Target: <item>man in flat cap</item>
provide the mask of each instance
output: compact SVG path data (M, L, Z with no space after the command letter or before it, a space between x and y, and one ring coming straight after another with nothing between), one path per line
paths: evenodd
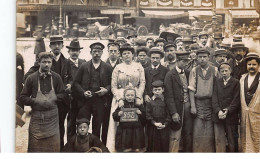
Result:
M73 79L75 79L77 71L78 71L81 65L85 62L86 62L85 59L80 59L79 57L81 48L82 50L83 48L84 47L80 47L80 43L79 43L78 39L73 39L68 47L67 45L66 48L68 48L68 52L70 56L68 59L70 63L70 66L72 74ZM74 94L70 94L72 95L71 106L68 114L67 121L67 136L68 138L73 136L76 132L76 119L79 110L77 104L77 97L74 96Z
M210 58L209 61L213 62L214 54L215 48L214 50L211 46L211 43L209 35L206 31L201 31L203 32L200 32L198 36L199 38L198 45L199 43L200 48L206 48L210 54Z
M227 52L225 49L219 49L215 51L215 56L214 54L215 58L215 59L213 63L214 66L217 67L222 63L225 62L227 62L228 53Z
M164 46L165 55L164 59L161 60L161 64L170 70L172 70L176 65L176 56L175 52L176 48L174 47L176 47L174 43L170 42L171 43L166 43Z
M105 107L109 106L107 105L108 100L107 99L110 92L111 87L111 83L112 67L108 64L102 61L101 57L103 53L104 46L101 42L96 42L90 45L92 59L81 66L78 71L72 87L72 92L74 92L78 98L78 105L80 109L84 107L87 118L89 120L91 119L91 115L93 115L92 122L92 126L93 134L99 138L100 138L100 132L101 126L103 122L105 113Z
M164 53L159 49L161 48L156 47L152 47L149 52L149 55L151 59L151 65L144 70L145 72L146 86L145 84L144 98L146 103L150 102L153 93L152 90L152 83L155 81L159 80L163 81L168 70L167 68L161 65L160 60L164 57Z
M194 67L191 71L189 77L189 92L191 107L191 113L195 116L193 126L193 152L215 152L214 129L212 119L212 98L214 79L218 76L218 72L217 68L209 64L209 57L210 53L206 48L202 48L197 51L198 66Z
M243 74L247 72L246 68L246 64L245 59L244 59L248 51L248 49L249 48L245 47L244 43L240 42L237 42L232 44L232 48L229 50L232 52L233 60L231 61L232 69L233 70L231 74L233 77L239 80Z
M51 52L55 55L52 61L52 65L51 70L60 75L62 79L65 89L65 90L68 95L71 91L71 86L73 79L71 71L70 62L69 60L65 58L63 54L62 55L61 50L63 47L63 37L59 35L52 35L54 36L50 36L50 43L49 47L51 48ZM59 114L60 139L61 146L61 149L64 145L64 136L65 132L64 123L66 116L68 112L70 103L69 98L64 98L67 99L62 101L58 103L57 102ZM38 61L36 61L34 66L31 67L24 77L24 82L28 76L38 70L40 66L39 67Z
M241 144L242 150L240 151L244 152L259 153L260 151L260 116L260 74L259 70L260 66L260 59L259 54L255 53L248 53L245 58L248 73L242 75L242 76L240 80L240 86L241 108Z
M176 54L177 60L175 68L167 73L164 81L165 85L165 94L166 104L170 115L172 119L173 125L170 131L170 137L169 152L179 152L179 144L182 135L184 144L183 142L184 149L183 147L184 152L192 152L192 130L193 128L192 117L190 113L190 104L188 90L188 86L189 72L185 68L189 61L190 61L189 52L185 51L177 51Z

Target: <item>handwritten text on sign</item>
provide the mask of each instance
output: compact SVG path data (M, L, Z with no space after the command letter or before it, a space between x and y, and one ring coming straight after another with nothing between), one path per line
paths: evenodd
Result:
M129 122L138 121L138 116L136 112L138 109L139 108L121 108L121 109L123 112L123 114L120 119L120 122Z

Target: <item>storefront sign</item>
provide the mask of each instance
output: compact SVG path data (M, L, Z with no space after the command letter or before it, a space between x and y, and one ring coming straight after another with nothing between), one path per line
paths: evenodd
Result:
M158 6L164 7L168 7L173 6L173 0L158 0L157 2Z
M225 8L229 8L232 7L230 8L234 7L238 7L238 0L224 0L224 6Z
M106 10L101 10L101 14L124 14L125 13L124 10L118 9L108 9Z
M213 5L213 0L202 0L201 2L201 6L206 7L212 7Z
M183 7L192 7L194 5L193 0L181 0L180 2L180 6Z
M138 116L136 112L138 109L139 108L123 108L121 109L123 112L123 114L120 119L120 122L129 122L138 121Z

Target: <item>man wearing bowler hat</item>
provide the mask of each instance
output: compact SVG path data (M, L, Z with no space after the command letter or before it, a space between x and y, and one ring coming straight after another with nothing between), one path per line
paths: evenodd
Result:
M179 143L182 135L183 139L184 152L192 152L192 130L193 128L192 117L190 113L190 104L188 90L188 86L189 72L185 68L189 61L191 60L189 56L189 52L185 51L177 51L176 54L177 60L175 68L167 73L164 81L165 85L165 94L166 104L170 115L172 119L172 124L170 132L170 137L169 152L179 152Z
M221 49L220 44L222 44L222 42L224 38L225 37L223 37L221 32L216 32L215 34L214 32L214 37L215 45L216 43L215 49L220 49L220 47Z
M108 105L107 100L109 93L110 95L111 83L112 67L108 64L102 61L101 57L103 53L104 46L101 42L96 42L90 45L92 59L91 60L83 64L79 69L76 75L72 88L72 90L78 98L78 106L80 109L84 107L85 112L89 121L91 119L91 115L93 115L92 122L92 126L93 134L99 138L100 138L100 132L101 126L103 122L105 113L105 109Z
M162 65L170 70L172 70L176 65L176 56L175 52L176 48L175 44L171 42L172 43L167 43L164 45L165 57L165 58L161 60L161 63Z
M55 55L52 61L52 65L51 70L60 75L62 79L65 89L65 90L68 95L71 91L71 85L73 80L71 71L70 62L69 60L65 58L63 54L62 55L61 50L63 47L63 37L60 35L52 35L54 36L50 36L50 43L49 47L51 48L51 52ZM64 124L65 119L68 112L70 103L69 98L64 98L66 99L62 101L58 103L57 102L59 114L59 118L60 138L60 144L61 149L63 148L64 144L64 135L65 131ZM40 67L37 61L36 61L34 66L31 67L24 77L24 81L31 74L37 71Z
M240 42L236 42L232 44L232 48L229 50L231 51L234 58L231 63L232 69L233 70L231 74L233 77L239 80L243 74L247 72L246 67L246 63L244 59L247 53L248 53L248 49L249 48L245 47L244 43Z
M68 47L67 45L66 48L68 48L68 52L70 56L68 59L70 63L70 66L72 74L73 79L75 79L77 71L84 62L86 62L85 59L80 59L79 57L81 48L82 50L83 48L84 47L80 47L80 43L79 43L78 39L73 39ZM69 138L76 134L76 119L79 110L77 104L77 97L72 93L71 107L70 108L67 119L67 137Z

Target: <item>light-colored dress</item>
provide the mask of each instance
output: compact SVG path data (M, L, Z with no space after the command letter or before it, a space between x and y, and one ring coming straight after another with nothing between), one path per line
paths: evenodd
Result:
M110 152L115 152L115 136L118 123L113 120L112 114L116 109L118 106L118 101L122 98L124 98L124 91L125 87L129 85L131 83L132 86L135 87L136 91L136 96L140 98L143 102L143 94L145 86L145 77L144 70L141 64L133 61L131 64L125 64L124 62L116 66L112 74L111 90L114 96L112 102L111 106L111 110L109 124L107 139L107 143L106 145Z

